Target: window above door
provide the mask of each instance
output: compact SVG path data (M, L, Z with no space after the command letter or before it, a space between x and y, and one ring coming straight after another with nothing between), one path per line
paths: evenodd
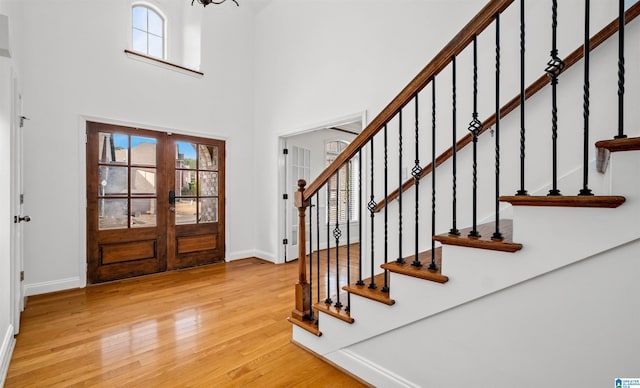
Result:
M131 17L132 49L137 52L160 59L166 59L165 51L165 19L160 13L149 6L141 4L132 5Z

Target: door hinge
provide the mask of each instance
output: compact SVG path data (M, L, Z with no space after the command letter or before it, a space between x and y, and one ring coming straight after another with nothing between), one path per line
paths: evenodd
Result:
M21 271L20 274L20 281L24 281L24 271Z
M286 155L288 154L288 149L286 148L283 149L283 154Z
M288 239L283 239L283 245L288 245Z
M20 204L20 205L24 204L24 194L20 194L19 198Z
M283 200L287 200L288 198L288 194L283 194Z

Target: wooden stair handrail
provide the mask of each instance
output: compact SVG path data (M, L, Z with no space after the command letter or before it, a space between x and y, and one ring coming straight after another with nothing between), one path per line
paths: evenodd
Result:
M309 199L349 160L355 156L357 152L367 144L372 137L376 134L420 91L438 74L449 65L453 57L459 55L472 41L474 36L479 34L493 22L496 14L501 13L512 4L514 0L491 0L478 13L426 66L374 119L347 147L303 192L303 199Z
M590 39L590 52L600 45L613 35L618 31L618 17L612 21ZM527 87L525 91L525 100L537 93L550 83L550 77L544 74ZM564 72L584 57L584 46L583 44L564 58L565 68L561 71ZM502 118L520 106L520 93L518 95L506 103L500 110L500 117ZM637 2L625 12L625 25L633 20L640 15L640 2ZM436 158L436 168L453 156L453 150L452 146ZM496 115L494 113L482 122L482 128L479 134L483 133L496 123ZM467 134L456 143L456 149L459 150L463 148L473 140L471 134ZM402 192L404 192L415 184L415 178L410 178L402 184ZM430 174L432 169L432 164L430 163L424 167L419 179L423 178ZM387 195L387 204L399 196L399 189L396 189ZM379 213L385 206L385 201L382 200L378 202L374 211Z

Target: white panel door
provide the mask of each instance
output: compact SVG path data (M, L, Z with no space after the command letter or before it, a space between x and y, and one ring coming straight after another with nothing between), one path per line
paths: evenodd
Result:
M285 228L287 231L287 242L285 249L287 252L286 257L287 261L293 260L298 258L299 241L298 232L298 212L294 202L294 195L298 188L297 183L299 179L304 179L309 185L310 181L310 150L295 146L289 146L288 150L286 168L287 166L287 176L288 198L286 208L286 216L288 221ZM309 226L308 228L309 216L306 217L307 225L307 236L306 240L308 243L308 236ZM309 247L307 242L306 251L308 252Z
M12 281L11 296L13 305L12 314L12 321L14 328L14 335L19 333L20 315L24 308L24 289L22 276L24 265L23 257L24 247L23 236L24 224L30 221L30 217L24 214L23 177L23 126L26 118L22 116L22 98L18 90L18 82L16 77L12 75L12 101L11 114L11 195L10 200L13 219L11 230L11 245L10 249L11 259L11 277Z

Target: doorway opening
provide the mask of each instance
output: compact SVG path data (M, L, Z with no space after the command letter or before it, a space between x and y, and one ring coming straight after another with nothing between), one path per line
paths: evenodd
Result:
M294 203L294 195L298 188L297 183L299 179L304 179L309 185L327 166L364 128L365 112L342 119L334 121L308 129L281 136L279 140L280 161L279 176L279 202L278 206L279 222L279 263L297 260L300 241L298 241L298 213ZM331 211L332 202L327 205L327 193L319 193L318 209L314 203L312 210L314 219L319 216L317 221L321 229L327 225L327 216L333 221L338 215ZM332 200L337 201L341 198L339 193L328 194ZM307 234L305 251L309 250L309 228L307 224ZM351 218L350 224L356 229L359 220ZM327 241L320 239L320 249L326 248ZM326 230L319 235L326 236Z

